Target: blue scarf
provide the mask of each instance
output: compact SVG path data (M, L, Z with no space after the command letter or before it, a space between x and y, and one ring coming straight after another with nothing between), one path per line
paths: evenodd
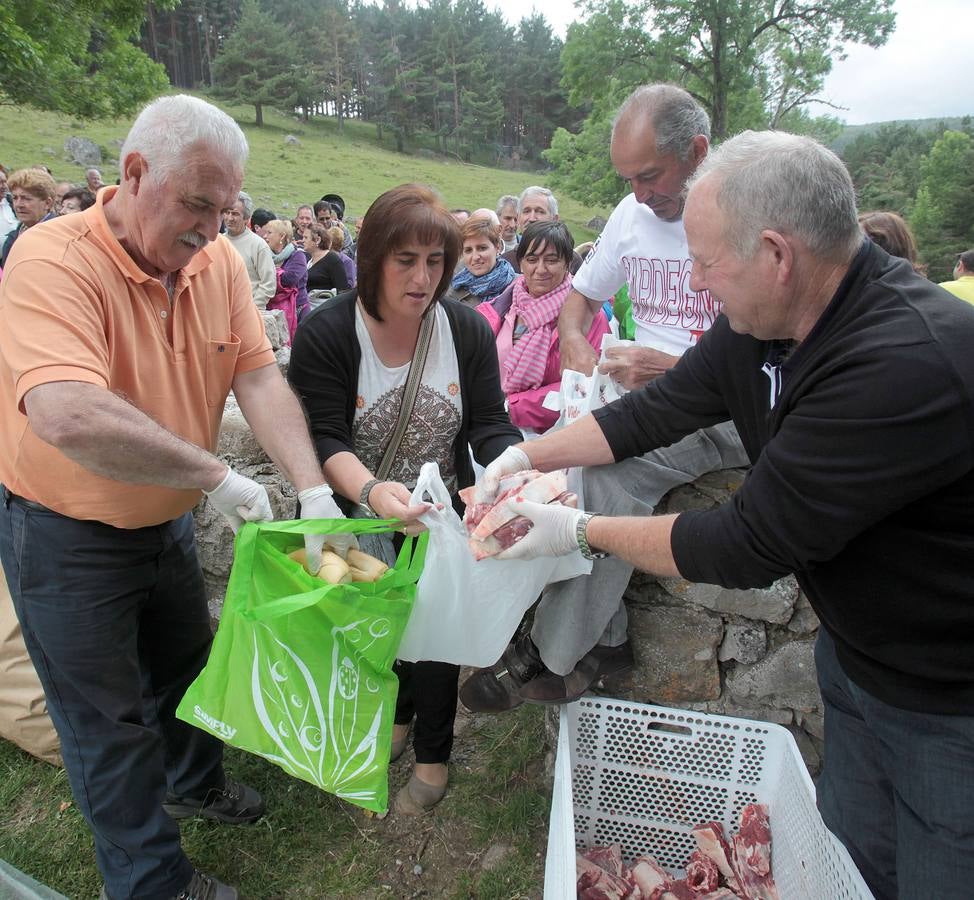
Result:
M516 278L516 273L510 263L502 257L498 257L496 264L490 272L480 276L475 276L466 267L454 277L451 283L452 288L457 291L465 289L475 296L481 299L490 299L500 294Z

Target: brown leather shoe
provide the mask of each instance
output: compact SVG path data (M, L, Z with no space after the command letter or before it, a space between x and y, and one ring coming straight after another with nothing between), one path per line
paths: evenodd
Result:
M471 712L504 712L519 706L524 701L519 692L521 686L542 674L549 672L541 661L538 651L529 635L525 635L510 644L498 662L488 668L478 670L468 677L460 687L459 698Z
M568 675L560 676L548 670L521 686L518 693L524 701L544 705L562 704L576 700L602 678L630 669L634 664L631 642L627 640L623 644L613 647L597 645L582 658Z

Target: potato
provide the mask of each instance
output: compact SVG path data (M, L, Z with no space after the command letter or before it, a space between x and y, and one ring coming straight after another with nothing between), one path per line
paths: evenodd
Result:
M336 554L325 550L322 555L322 564L316 576L331 584L342 584L349 583L353 580L349 565ZM308 572L306 550L302 547L288 554L288 557L302 565Z

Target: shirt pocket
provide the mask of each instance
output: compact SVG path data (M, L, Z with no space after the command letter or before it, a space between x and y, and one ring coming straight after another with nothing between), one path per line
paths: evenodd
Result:
M221 341L208 341L205 366L205 389L207 405L211 407L222 406L225 402L231 387L241 343L240 339L231 333L230 339Z

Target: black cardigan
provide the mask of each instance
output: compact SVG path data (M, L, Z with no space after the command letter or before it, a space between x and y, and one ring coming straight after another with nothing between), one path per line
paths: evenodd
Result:
M308 275L307 290L334 290L343 291L349 288L347 274L339 256L336 252L330 251L308 268Z
M361 352L355 329L356 290L349 290L320 305L303 322L295 334L287 376L302 402L309 418L311 432L321 464L337 452L355 452L352 434ZM443 300L442 305L447 314L457 355L462 401L461 426L453 447L458 484L461 489L474 483L474 475L467 444L480 464L487 465L509 446L523 441L521 433L511 422L505 408L494 338L486 321L479 313L453 301Z
M770 409L771 382L762 367L780 355L781 344L734 333L723 315L669 373L594 414L618 460L669 444L696 428L732 418L754 465L733 500L714 510L685 512L677 518L670 542L679 571L688 579L735 588L763 586L793 571L819 617L834 638L842 668L859 686L890 705L925 712L974 715L974 308L914 273L909 264L866 242L813 330L781 366L778 402Z

